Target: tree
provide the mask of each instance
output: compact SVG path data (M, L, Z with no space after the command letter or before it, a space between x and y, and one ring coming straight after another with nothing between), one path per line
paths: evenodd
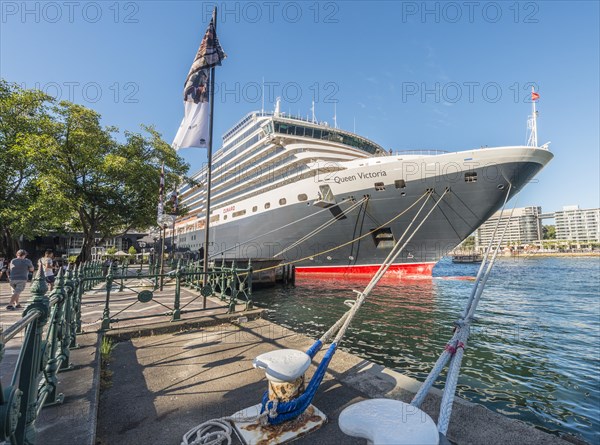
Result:
M84 237L82 249L76 262L88 261L91 257L91 250L98 236L101 243L107 238L134 228L145 228L155 224L161 163L165 165L167 172L165 179L167 189L174 187L180 177L187 172L188 166L152 127L142 127L146 135L125 131L123 142L118 142L115 135L119 131L114 127L102 127L99 114L82 106L64 101L53 107L54 118L46 133L35 138L32 146L39 165L39 185L43 193L51 194L55 204L65 210L65 222L74 229L82 231Z
M543 235L543 239L552 239L552 240L556 239L556 230L554 225L545 225L542 227Z
M131 256L135 256L137 253L137 251L134 246L130 246L128 250L128 254Z
M61 209L51 204L49 197L40 190L38 180L38 170L34 159L38 157L31 145L31 138L43 135L52 120L50 113L51 98L39 91L26 90L0 79L0 252L9 257L14 256L14 252L19 248L18 239L22 236L28 238L46 232L59 222Z

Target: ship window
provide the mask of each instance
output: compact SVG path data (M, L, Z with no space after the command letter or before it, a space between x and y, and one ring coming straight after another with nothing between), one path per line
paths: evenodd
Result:
M319 129L314 129L314 138L317 139L321 139L322 133L323 132Z
M296 126L295 129L295 135L298 136L304 136L304 128L300 126Z
M374 184L376 192L377 191L385 191L385 184L382 182L378 182Z
M395 188L398 189L402 189L406 187L406 185L405 180L401 179L399 180L395 180Z
M313 129L312 127L308 127L306 128L305 129L305 136L308 137L313 137Z
M307 201L308 197L306 194L300 194L297 196L298 200L299 201Z
M264 204L264 208L267 209L271 208L270 207L270 202L269 204L268 202Z
M256 212L258 208L257 206L253 206L252 211L252 212Z
M246 210L245 209L243 210L237 211L232 214L232 217L236 217L241 216L246 214Z
M477 182L477 173L475 172L466 172L464 176L465 182Z
M213 215L215 216L211 216L210 221L211 222L215 222L219 221L220 217L220 215Z
M287 201L286 202L286 198L282 198L279 200L279 204L281 205L285 205Z
M226 220L227 220L228 215L224 215L223 219Z
M376 247L380 249L391 248L394 246L395 240L391 228L381 228L376 230L372 228L371 233Z

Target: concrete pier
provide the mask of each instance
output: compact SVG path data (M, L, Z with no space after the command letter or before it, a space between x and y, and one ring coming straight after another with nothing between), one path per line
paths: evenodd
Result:
M195 327L187 331L157 335L161 326L152 327L154 335L139 337L140 329L125 328L111 333L112 337L124 339L116 347L110 367L113 371L112 386L103 392L100 399L97 435L100 445L145 443L178 444L182 435L192 427L209 419L230 415L239 410L258 403L267 386L264 372L252 368L252 359L262 353L278 348L294 348L305 350L314 341L261 318L244 322ZM348 437L341 432L337 424L338 415L346 406L367 398L384 397L409 401L420 384L415 380L342 351L338 350L313 403L329 417L329 422L319 430L295 442L301 444L365 444L365 440ZM478 405L457 398L448 435L451 441L460 444L507 444L556 445L569 443L562 439L543 432L522 422L510 419ZM441 392L434 389L422 408L436 420ZM311 376L315 369L314 362L306 376Z
M267 386L264 373L252 367L252 360L262 353L281 348L307 349L314 340L260 318L261 310L230 314L218 299L211 299L208 310L181 321L172 322L160 317L117 323L106 334L117 342L108 368L113 374L108 388L99 391L100 370L99 347L102 335L97 333L102 305L102 290L98 289L84 296L83 309L84 330L88 333L77 338L81 348L71 351L74 370L59 373L59 390L66 395L63 405L44 408L36 424L38 431L52 433L44 436L44 445L83 444L98 445L179 444L183 434L196 425L210 419L229 415L259 402ZM383 397L409 401L421 383L399 373L339 350L334 357L313 403L329 417L329 421L319 430L296 441L300 444L363 444L367 441L346 436L338 428L337 419L341 411L350 404L369 398ZM522 422L495 413L480 405L456 399L448 436L456 444L501 444L562 445L582 442L567 435L564 439L546 433ZM10 378L21 341L18 337L9 343L0 370L0 377L4 383ZM434 389L422 408L436 421L441 392ZM0 322L5 328L21 317L21 311L4 311L0 317ZM114 306L118 308L130 304L131 295L124 292L115 295ZM0 304L7 304L9 292L7 283L0 283ZM153 315L162 310L160 306L150 304L136 310ZM309 380L322 356L321 351L306 375ZM184 290L182 300L192 301L196 294ZM27 302L28 288L21 301Z

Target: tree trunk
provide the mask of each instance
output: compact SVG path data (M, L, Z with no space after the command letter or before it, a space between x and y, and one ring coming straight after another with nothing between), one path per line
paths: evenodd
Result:
M20 248L19 247L18 241L14 239L10 230L8 227L2 229L0 241L0 255L4 255L5 258L9 260L13 259L16 255L16 251Z
M84 262L91 261L92 257L91 252L95 240L94 236L89 234L84 234L84 238L82 248L76 260L76 265Z

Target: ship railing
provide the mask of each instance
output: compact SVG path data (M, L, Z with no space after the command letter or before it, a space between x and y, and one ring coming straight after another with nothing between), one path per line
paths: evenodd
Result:
M393 152L395 156L409 155L432 156L451 153L450 151L434 149L412 149L410 150L397 150Z

